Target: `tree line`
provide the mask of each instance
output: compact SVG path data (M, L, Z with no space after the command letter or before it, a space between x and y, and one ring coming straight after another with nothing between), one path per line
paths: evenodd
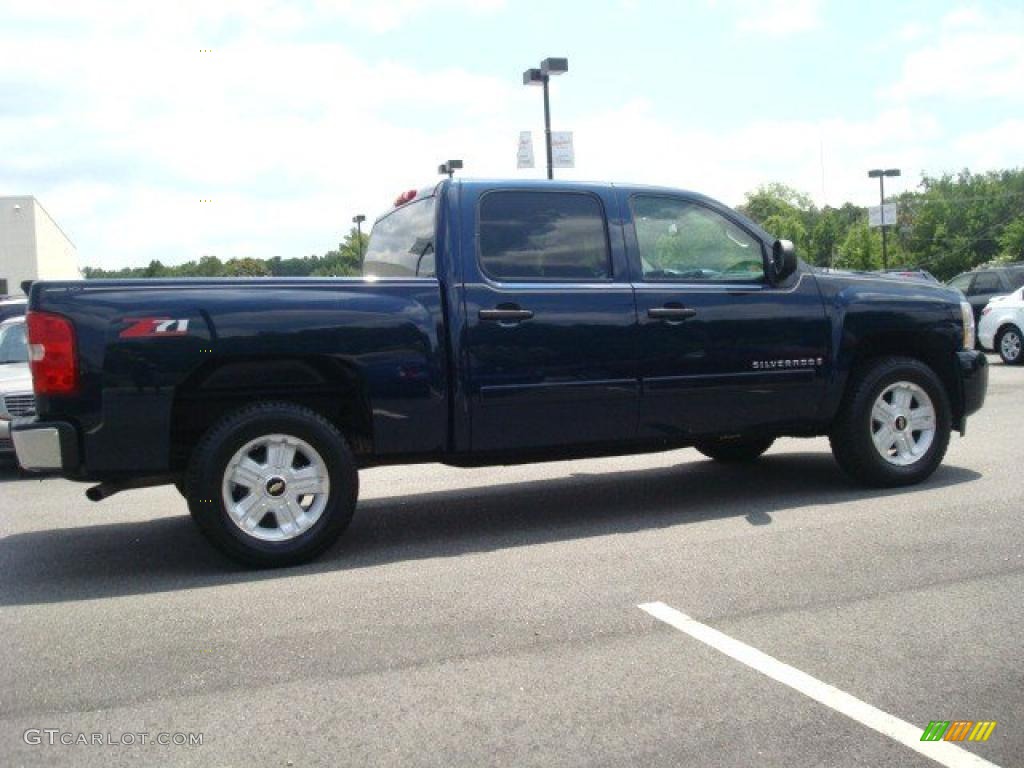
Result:
M351 276L361 274L361 256L365 251L369 238L367 233L360 234L353 227L335 249L329 250L323 256L314 254L307 257L284 258L277 256L266 259L248 257L223 260L214 255L208 255L177 265L165 265L158 260L153 260L146 266L107 270L85 266L81 272L86 279L114 278L226 277L258 277Z
M886 200L898 204L897 221L888 230L888 267L925 268L942 281L983 264L1024 260L1024 170L1018 169L973 174L969 170L938 176L923 176L917 190L905 192ZM777 237L792 240L802 258L816 265L859 270L882 269L881 229L869 227L866 208L847 203L839 207L816 207L808 196L782 184L769 184L749 193L739 209Z
M1024 260L1024 168L980 173L964 170L957 174L923 176L918 188L888 199L898 205L898 216L888 235L888 267L924 268L943 280L982 264ZM808 195L775 182L747 194L739 209L775 236L792 240L803 259L818 266L863 270L882 268L881 230L869 227L867 209L847 202L840 207L816 207ZM213 255L171 266L154 260L146 266L109 270L87 267L82 270L85 278L105 278L277 276L346 276L360 274L361 253L365 252L368 236L352 228L335 249L306 257L236 258L224 261Z

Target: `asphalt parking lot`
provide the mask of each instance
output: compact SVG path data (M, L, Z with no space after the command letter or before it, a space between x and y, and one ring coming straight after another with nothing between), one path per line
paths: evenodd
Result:
M972 754L1003 767L1024 765L1024 533L1022 529L1020 419L1024 404L1024 369L1006 368L993 356L988 403L970 422L966 439L954 436L945 464L925 486L894 491L862 490L840 475L823 440L782 440L755 466L721 467L688 450L658 455L473 470L428 466L372 469L362 475L362 500L348 535L310 567L250 573L224 560L201 537L172 487L125 493L97 505L84 500L83 486L56 479L27 480L0 468L0 762L4 765L478 765L926 766L939 764L899 742L639 609L657 601L920 730L934 720L997 720L987 743L963 743L946 764L969 765ZM27 743L30 728L123 742L125 733L202 733L202 745L70 744Z

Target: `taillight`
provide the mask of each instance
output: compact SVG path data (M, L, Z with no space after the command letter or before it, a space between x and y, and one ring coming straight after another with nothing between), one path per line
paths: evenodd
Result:
M62 316L45 312L29 311L26 315L26 320L30 363L34 390L37 395L73 394L78 388L78 372L74 329L70 321Z

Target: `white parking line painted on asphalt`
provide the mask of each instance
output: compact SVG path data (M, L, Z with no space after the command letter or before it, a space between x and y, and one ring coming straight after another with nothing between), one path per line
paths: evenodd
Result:
M996 765L950 742L921 742L920 738L924 729L897 718L719 631L712 628L661 602L639 604L641 610L721 652L880 733L949 768L999 768Z

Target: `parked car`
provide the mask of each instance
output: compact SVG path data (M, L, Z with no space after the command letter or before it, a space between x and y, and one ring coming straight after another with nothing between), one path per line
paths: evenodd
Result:
M1017 365L1024 363L1022 352L1022 341L1024 341L1024 287L1009 295L992 299L982 312L978 335L980 345L985 350L997 352L1006 364Z
M976 324L980 324L981 312L992 298L1010 293L1024 285L1024 264L1015 263L1003 266L982 268L958 275L948 282L948 286L960 290L966 297L974 312Z
M10 426L13 418L34 415L34 399L31 374L29 369L25 322L23 318L12 318L0 323L0 457L14 455L14 449L10 434Z
M12 317L19 317L25 314L27 306L27 299L23 297L18 298L16 297L0 297L0 323Z
M891 268L889 269L879 270L878 273L892 276L925 280L929 282L936 283L940 282L937 278L928 271L921 268Z
M694 447L714 460L754 461L780 436L829 436L839 466L864 485L892 487L921 482L940 465L950 438L984 402L988 378L987 357L974 349L974 315L958 292L922 281L864 275L816 274L797 258L791 243L776 239L744 216L701 195L674 189L551 181L444 180L434 188L404 193L372 229L362 278L115 280L35 283L27 319L39 416L13 425L20 465L98 484L86 492L94 501L129 488L175 482L199 526L216 546L244 563L271 566L302 562L325 550L347 526L355 510L360 467L417 462L478 466Z

